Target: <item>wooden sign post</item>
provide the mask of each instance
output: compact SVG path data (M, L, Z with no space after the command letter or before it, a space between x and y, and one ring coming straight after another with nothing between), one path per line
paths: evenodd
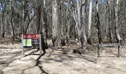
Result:
M40 56L42 53L42 46L41 42L42 44L41 39L41 34L22 34L22 56L24 56L24 48L29 48L36 47L40 49Z
M118 52L117 57L121 56L120 55L120 44L118 43L114 43L116 44L98 44L98 50L97 53L99 58L100 54L100 48L103 47L118 47Z

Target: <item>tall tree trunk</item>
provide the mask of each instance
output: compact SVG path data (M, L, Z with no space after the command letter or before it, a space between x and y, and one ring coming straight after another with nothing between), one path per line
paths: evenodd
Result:
M102 41L101 28L100 21L99 12L98 5L99 7L98 2L98 0L96 2L96 12L97 10L96 17L96 25L98 32L98 36L99 44L103 43L102 42Z
M118 22L119 24L118 19L118 10L119 4L119 0L116 0L116 2L115 6L116 4L115 9L115 24L116 22L115 29L115 34L117 43L118 43L122 40L119 33L118 26L119 25Z
M92 16L92 0L90 0L89 8L89 12L88 25L88 39L87 40L89 44L92 44L91 39L91 28Z
M46 28L47 30L46 25L46 21L44 20L45 14L44 7L43 0L39 0L38 3L38 17L37 15L38 20L38 24L37 33L41 34L42 36L42 47L45 53L45 49L49 46L47 46L47 37Z
M112 3L111 5L112 2L111 1L107 1L108 5L108 30L109 34L108 32L109 38L109 42L112 43L113 43L113 38L112 25Z
M10 18L11 18L10 22L12 22L10 24L12 28L12 42L13 40L12 44L13 43L15 39L14 40L15 34L15 28L13 19L14 15L14 9L13 5L15 5L14 1L11 1L11 14Z
M63 0L59 0L59 7L60 5L59 14L60 14L58 18L59 18L60 28L59 35L60 33L60 37L61 39L64 35L64 26L63 22L65 22L61 20L63 20L63 7L62 6Z
M23 0L22 5L23 6L22 15L23 16L22 19L22 24L21 28L22 30L22 34L26 34L25 30L26 26L26 20L27 14L26 10L27 2L26 0Z
M4 22L4 11L2 14L2 18L1 29L1 36L3 39L5 34L4 25L5 25Z
M15 29L13 19L11 15L11 24L10 22L12 29L12 38L13 42L11 43L13 43L15 39L14 40L15 34Z
M2 16L1 29L1 37L4 38L5 34L5 29L4 31L5 23L5 12L3 9ZM3 6L2 4L3 7L2 8L6 6L6 5ZM5 2L4 1L4 3L5 3Z
M86 22L85 21L86 17L86 14L85 16L86 12L86 0L82 0L82 4L80 9L81 19L81 24L80 28L81 26L80 30L81 30L80 38L82 49L86 49L87 38L86 35L85 28L86 24L85 26Z
M108 38L108 31L109 19L109 9L108 2L107 0L106 7L106 18L105 16L106 20L106 34Z
M80 11L81 7L81 1L79 0L77 0L77 27L79 40L80 40L81 34L81 9Z
M69 20L67 25L67 29L66 38L66 43L69 44L70 34L70 20Z
M57 12L58 7L57 0L53 0L52 3L52 38L53 46L56 46L54 47L59 46L59 42L58 31L58 10Z

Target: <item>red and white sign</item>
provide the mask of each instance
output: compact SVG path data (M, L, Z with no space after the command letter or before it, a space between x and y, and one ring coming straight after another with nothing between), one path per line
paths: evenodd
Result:
M24 55L24 48L30 48L34 47L37 48L35 47L40 48L40 56L42 54L42 50L41 41L41 34L22 34L22 47L23 47L22 51L22 55Z
M40 35L38 34L23 34L23 39L39 39L40 37Z
M32 39L32 34L23 34L23 39Z
M40 34L23 34L23 40L26 40L22 43L27 46L29 42L30 46L34 46L37 45L38 47L40 40ZM29 41L30 40L32 41Z
M32 37L34 39L39 39L40 35L38 34L33 34Z

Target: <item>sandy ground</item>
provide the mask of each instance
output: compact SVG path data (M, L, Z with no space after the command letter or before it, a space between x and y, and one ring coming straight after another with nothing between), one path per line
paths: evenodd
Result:
M55 50L50 48L46 50L48 52L43 55L40 56L39 53L40 52L36 50L38 49L30 49L32 50L26 49L24 58L21 55L21 44L8 45L4 45L0 44L0 74L126 74L126 50L125 48L121 48L121 54L120 58L116 57L117 55L117 49L115 48L102 49L100 55L101 57L98 58L96 53L96 49L94 49L94 52L89 52L85 54L81 55L77 54L75 54L71 51L76 47L74 45L70 46L63 47L62 49ZM69 50L69 52L64 52L67 50Z

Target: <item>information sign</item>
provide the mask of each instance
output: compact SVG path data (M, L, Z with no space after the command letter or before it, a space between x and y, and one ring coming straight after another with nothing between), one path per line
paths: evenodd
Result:
M41 35L39 34L22 34L22 49L23 47L22 53L24 56L24 48L29 48L36 47L37 46L40 50L40 54L42 53L41 49L42 51L41 42Z

